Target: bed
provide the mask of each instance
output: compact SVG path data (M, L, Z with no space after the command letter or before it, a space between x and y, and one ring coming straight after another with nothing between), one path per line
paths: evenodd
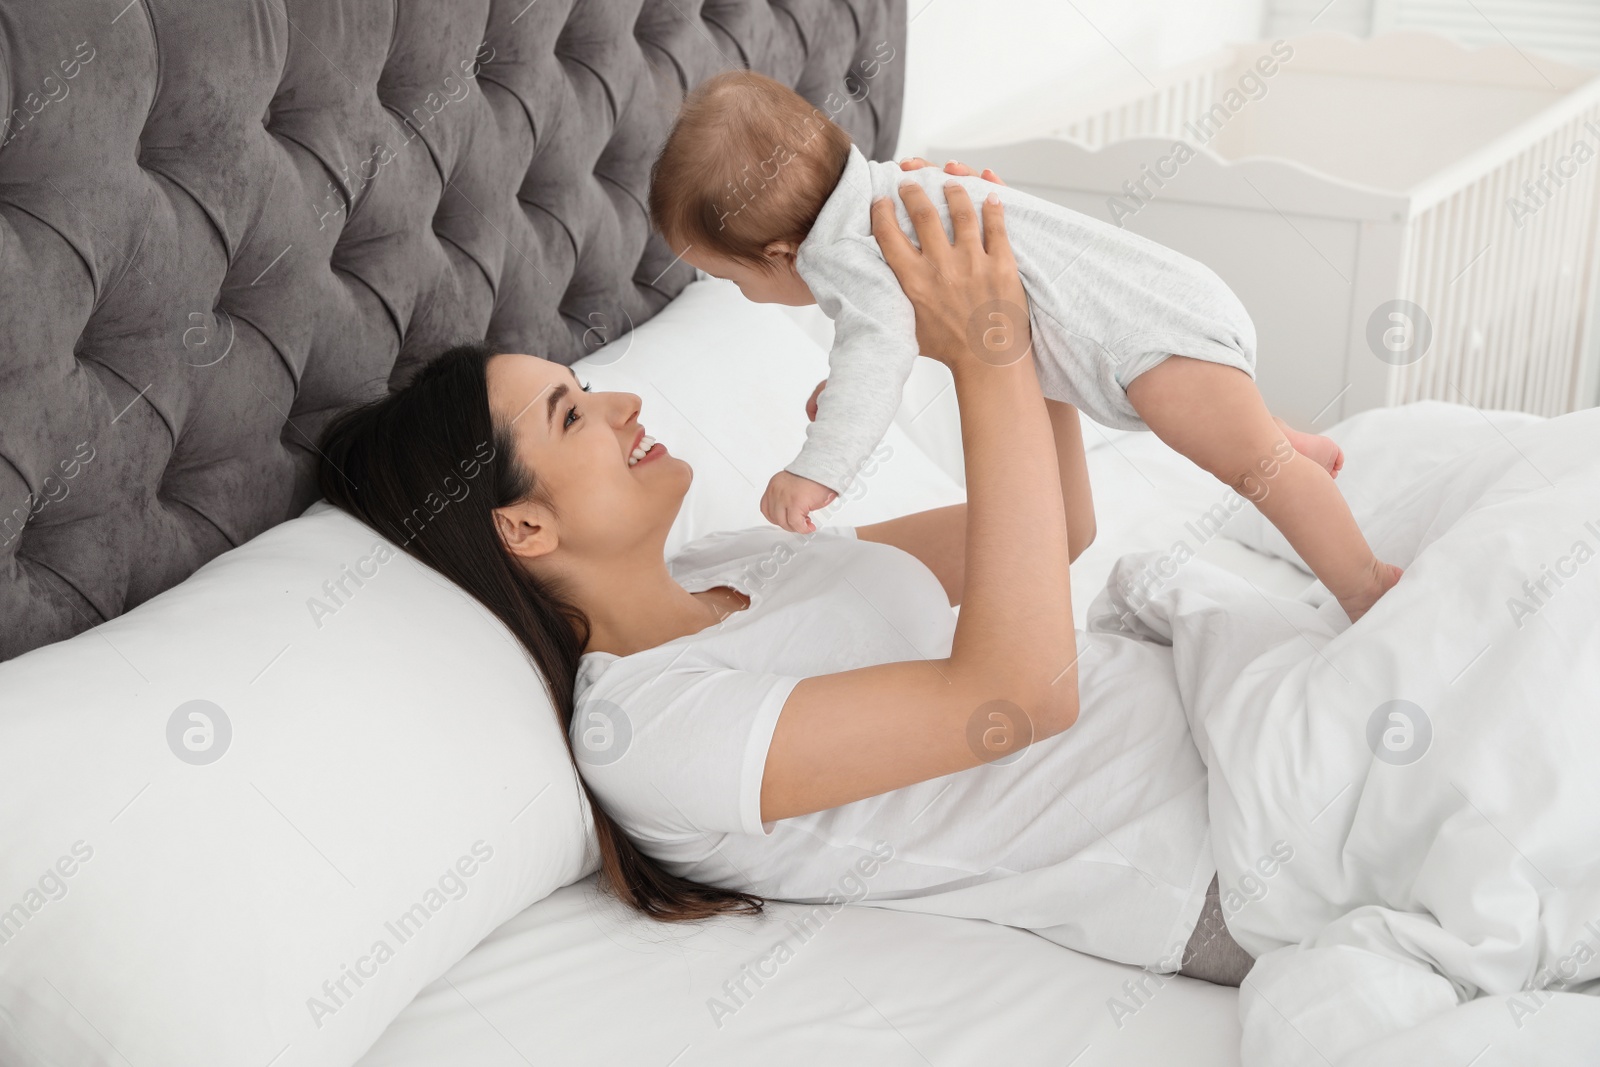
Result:
M899 2L503 3L377 7L269 2L263 5L65 3L8 14L8 138L0 156L7 314L0 321L0 485L12 510L0 590L0 729L0 1063L60 1067L140 1064L264 1066L775 1063L1306 1063L1237 991L1090 958L1014 928L864 907L773 904L768 915L669 928L635 918L596 890L582 799L538 678L484 609L314 496L314 434L334 409L382 390L447 340L482 334L571 363L586 382L640 393L651 430L693 463L697 480L668 544L756 523L759 488L799 442L805 397L824 372L828 325L815 314L748 305L729 284L700 279L647 235L638 200L650 154L682 89L736 58L796 84L883 156L897 126L905 11ZM1156 567L1180 546L1287 612L1315 612L1316 584L1247 514L1218 516L1221 489L1148 435L1088 430L1100 535L1072 571L1079 623L1096 627L1131 558ZM880 467L825 518L853 525L963 498L949 381L926 360L911 382ZM1505 438L1530 417L1431 408L1352 433L1343 485L1359 513L1380 505L1385 481ZM1590 1036L1589 996L1541 1000L1532 1062L1558 1062ZM1175 582L1153 604L1149 625L1186 624ZM414 131L414 151L383 158L366 134ZM1582 604L1581 593L1542 614L1541 626ZM100 74L134 91L99 93Z
M1338 1063L1405 1063L1426 1040L1454 1049L1501 1047L1522 1062L1564 1064L1600 1048L1592 997L1571 996L1585 985L1557 978L1558 1002L1542 1016L1544 1031L1524 1029L1515 1010L1417 1029L1343 1058L1303 1020L1241 1060L1240 995L1236 990L1108 962L993 924L840 904L836 909L777 903L764 919L722 919L693 928L665 928L631 914L596 889L591 876L559 889L501 926L411 1002L360 1062L366 1067L408 1067L448 1057L451 1063L495 1065L544 1060L566 1063L966 1063L1071 1064L1173 1062L1188 1064L1289 1063ZM638 393L651 426L695 467L697 482L672 542L741 523L755 508L763 471L800 437L799 400L823 371L830 326L816 311L750 306L725 282L702 279L691 286L619 354L603 351L574 365L582 381ZM1086 446L1099 526L1096 542L1073 566L1079 627L1106 629L1117 588L1156 602L1204 586L1206 565L1240 580L1262 615L1327 605L1327 595L1270 528L1248 509L1229 509L1229 492L1150 435L1089 425ZM1476 454L1524 462L1512 437L1545 423L1527 414L1427 404L1368 413L1332 429L1350 453L1341 486L1359 516L1391 511L1397 486L1420 474L1424 481ZM919 366L888 438L884 466L830 516L833 522L860 523L960 499L959 472L916 442L948 445L957 432L944 370L928 361ZM1570 601L1552 626L1566 633L1583 609ZM780 360L750 361L750 337ZM717 416L730 395L740 399L740 417ZM758 439L746 436L751 418L767 429ZM1525 462L1553 471L1532 447ZM1295 808L1316 792L1291 790ZM1208 622L1202 629L1226 635L1231 627ZM1587 959L1575 979L1595 970Z

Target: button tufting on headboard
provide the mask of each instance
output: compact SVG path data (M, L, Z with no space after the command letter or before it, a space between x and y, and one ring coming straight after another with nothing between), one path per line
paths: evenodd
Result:
M905 26L904 0L246 0L55 1L13 5L1 43L0 124L0 660L81 631L176 584L207 560L303 510L314 498L314 437L339 407L380 393L450 342L479 336L567 363L650 317L693 276L649 230L644 206L649 167L686 88L731 65L750 66L794 85L878 158L891 153L899 121Z

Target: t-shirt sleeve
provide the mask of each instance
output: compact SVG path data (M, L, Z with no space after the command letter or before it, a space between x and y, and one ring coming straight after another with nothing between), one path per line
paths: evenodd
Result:
M664 839L705 832L765 834L760 812L760 794L767 753L779 715L799 677L741 670L695 662L686 657L650 656L635 664L619 659L579 701L574 718L573 745L582 775L604 806L630 830Z

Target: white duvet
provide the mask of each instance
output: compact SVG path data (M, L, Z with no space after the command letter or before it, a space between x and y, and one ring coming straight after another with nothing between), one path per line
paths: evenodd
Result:
M1208 769L1213 839L1229 930L1258 960L1240 990L1244 1067L1415 1065L1600 1064L1600 409L1544 421L1486 416L1470 408L1422 405L1360 416L1343 428L1351 503L1380 556L1407 569L1403 581L1354 627L1319 586L1300 600L1279 598L1201 560L1170 564L1153 580L1149 556L1124 558L1091 611L1091 629L1118 630L1172 644L1187 716Z

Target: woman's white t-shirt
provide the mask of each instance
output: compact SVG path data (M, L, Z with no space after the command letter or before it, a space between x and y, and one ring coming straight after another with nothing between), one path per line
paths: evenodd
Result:
M1205 771L1181 709L1169 648L1110 634L1079 633L1080 715L1072 728L1003 759L824 811L763 824L759 798L768 745L789 692L801 679L892 661L943 658L950 650L956 618L937 579L918 559L894 547L858 540L849 527L796 536L770 527L711 535L691 543L668 562L671 575L691 592L727 585L748 595L751 604L712 627L626 657L590 652L580 662L571 734L581 773L612 817L669 871L697 881L803 903L854 903L983 919L1030 929L1067 947L1121 962L1170 970L1198 920L1215 867L1210 850ZM975 709L975 731L986 727Z

